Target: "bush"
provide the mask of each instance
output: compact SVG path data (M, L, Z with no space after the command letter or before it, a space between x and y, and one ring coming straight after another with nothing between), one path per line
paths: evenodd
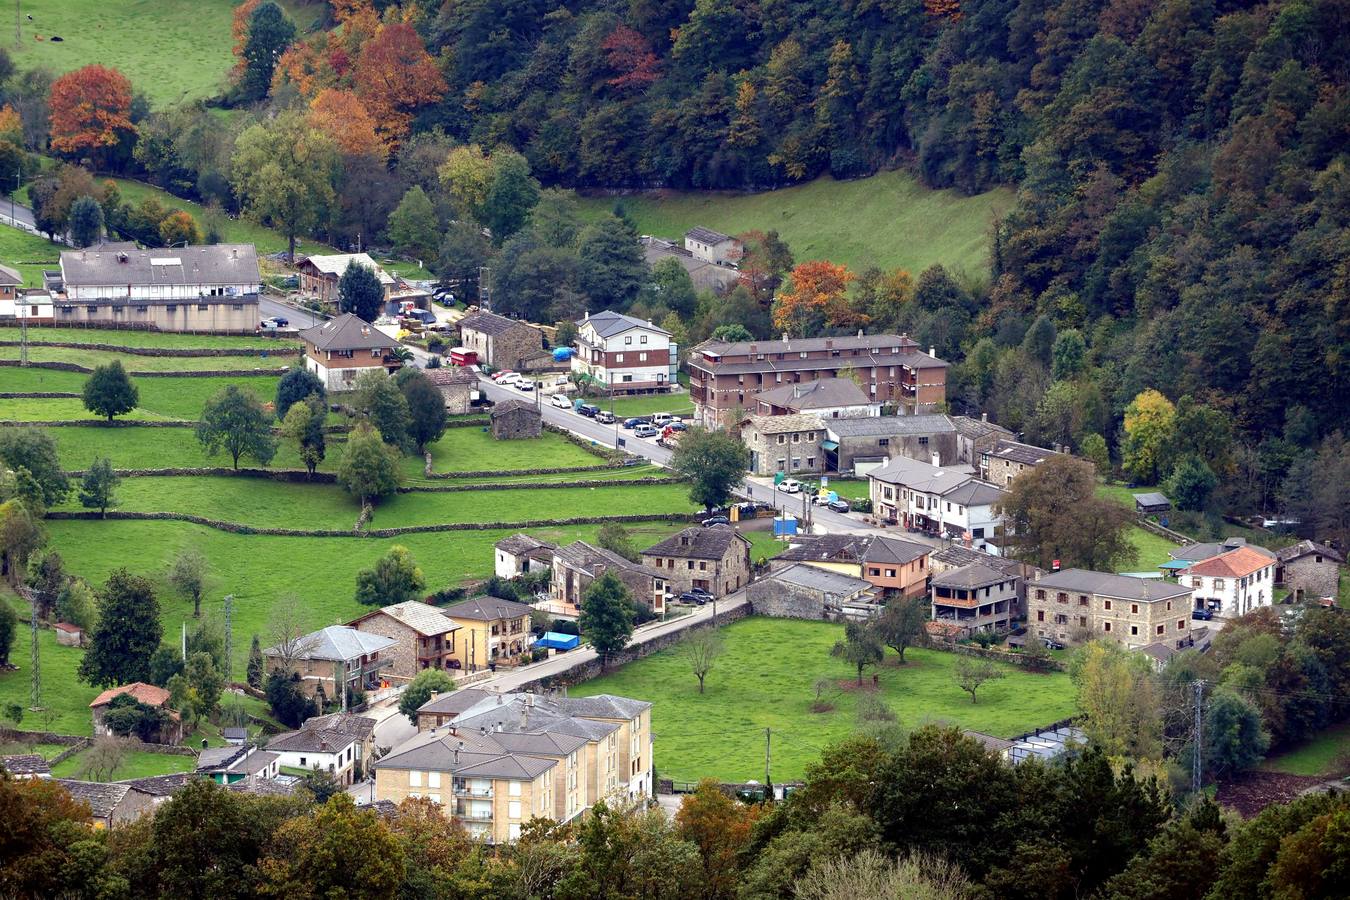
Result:
M531 662L539 662L548 658L548 650L544 648L534 648L531 653Z

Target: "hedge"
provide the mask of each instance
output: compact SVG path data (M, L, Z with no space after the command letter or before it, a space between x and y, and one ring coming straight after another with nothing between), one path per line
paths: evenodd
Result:
M212 357L257 356L263 353L279 356L299 355L299 348L292 346L283 346L276 349L242 348L189 348L183 349L143 347L131 347L115 344L30 340L27 346L34 347L55 347L95 351L104 351L132 355L154 357ZM22 341L0 340L0 346L22 346Z
M82 395L77 393L69 392L0 392L0 399L81 399Z

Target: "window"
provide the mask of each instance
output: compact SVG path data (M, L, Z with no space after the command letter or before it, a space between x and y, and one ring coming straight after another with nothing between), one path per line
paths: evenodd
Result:
M409 785L412 787L422 787L422 772L415 770L410 770L409 775ZM301 761L301 765L304 766L304 761L302 757Z
M880 569L875 567L869 567L868 574L871 576L875 577L880 575Z
M515 797L521 796L522 792L521 783L517 781L510 781L508 787L508 796Z
M1036 599L1040 600L1044 600L1046 597L1046 591L1039 589L1036 592Z
M1037 610L1037 622L1045 622L1045 614L1044 610Z
M644 352L639 354L639 361L644 363L647 359L647 354Z
M508 818L519 819L521 816L521 808L522 804L520 800L510 800L508 803Z
M307 767L307 758L302 755L299 759L299 767L303 768Z
M1110 632L1112 623L1110 622L1105 622L1103 625L1103 630L1106 632Z
M1185 620L1177 620L1177 630L1180 631L1185 629Z
M624 358L624 354L618 353L615 357L616 364L623 362Z
M441 772L428 772L427 781L427 787L432 788L441 788Z
M801 468L801 458L795 456L792 460L792 468L795 470Z
M920 436L918 439L919 446L926 447L929 442L928 436Z
M209 304L203 304L198 304L198 311L208 311L210 308Z
M782 445L786 443L786 439L785 436L780 434L777 438L777 444Z
M891 578L895 578L897 574L897 570L889 567L886 571L886 577Z
M1130 625L1130 632L1132 636L1138 636L1138 626L1134 625Z
M1193 577L1191 586L1194 588L1201 588L1203 585L1203 580L1199 577Z
M176 312L177 308L177 304L170 304L166 306L166 311L170 313Z
M1083 628L1087 627L1087 616L1079 616L1079 626Z
M692 571L694 567L694 562L693 560L689 560L688 562L687 560L687 565L688 569Z
M1160 636L1164 634L1165 630L1165 625L1157 625L1156 628L1156 634Z
M642 335L641 337L640 335L640 344L645 344L648 342L648 338L646 335Z
M1221 578L1214 578L1214 590L1219 591L1225 590L1225 580ZM1201 587L1200 579L1195 579L1194 587Z
M1103 601L1103 608L1108 611L1112 609L1112 601L1108 599Z
M699 561L699 571L706 571L707 568L706 561Z
M801 439L801 435L798 433L792 433L792 443L799 443Z
M1172 607L1172 600L1171 602L1170 600L1166 602L1166 607L1167 611L1171 611Z
M814 468L816 464L816 457L807 457L807 468Z
M885 447L889 445L889 438L880 438L878 441L878 446Z
M625 345L632 345L632 336L630 335L625 337L624 341Z
M148 306L146 305L136 305L136 312L148 312Z
M1131 604L1131 614L1138 614L1139 610L1138 604Z

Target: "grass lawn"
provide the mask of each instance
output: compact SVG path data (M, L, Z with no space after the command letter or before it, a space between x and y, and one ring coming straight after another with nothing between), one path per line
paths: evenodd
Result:
M220 357L136 356L111 351L87 350L62 347L30 346L28 353L31 362L55 362L70 363L90 368L109 363L115 359L121 361L125 369L132 374L139 372L225 371L247 373L256 370L272 372L286 367L294 362L295 356L278 356L261 350L257 355ZM0 359L19 360L21 347L4 345L0 350Z
M915 276L935 262L982 277L987 271L990 226L994 215L1012 206L1013 193L1003 188L969 198L952 191L933 191L922 186L912 175L896 171L841 183L825 176L807 184L756 194L696 192L667 192L631 197L600 197L583 199L583 212L597 218L621 203L640 232L680 241L688 228L700 225L735 235L752 229L777 230L798 262L821 259L848 264L856 273L873 264L884 269L903 268Z
M29 341L96 343L135 348L183 349L249 349L266 350L280 347L294 350L300 345L290 340L250 335L231 336L190 334L152 331L45 326L29 328ZM0 329L0 337L6 340L19 340L19 330L13 326Z
M612 693L654 702L655 763L662 776L690 781L709 776L728 781L764 778L765 727L772 729L773 779L799 779L825 746L846 737L855 729L856 694L832 685L833 712L811 713L814 681L824 675L835 685L853 682L848 664L830 656L830 649L843 633L842 624L751 617L723 628L726 649L708 677L706 694L698 694L697 682L677 647L661 652L569 690L572 696ZM905 667L879 667L881 695L908 728L939 721L1004 737L1064 718L1074 710L1073 690L1066 673L1035 674L1008 667L1004 679L984 684L974 705L951 676L958 656L935 651L909 650Z
M207 558L213 572L204 607L219 616L223 595L234 594L234 675L243 677L251 634L266 635L273 605L284 595L300 597L307 627L316 628L351 620L364 609L353 600L355 576L395 545L407 546L423 571L430 591L487 578L493 569L493 544L515 530L412 534L397 539L311 538L239 535L174 521L47 521L50 545L60 551L68 570L99 585L118 566L151 578L160 585L159 601L166 639L179 634L180 622L194 628L191 603L163 587L163 576L173 555L182 547L195 547ZM23 671L0 675L0 706L12 697L27 702L26 639L16 641L15 656ZM595 539L599 525L530 529L538 539L559 543ZM656 522L629 525L635 542L645 547L679 529L676 524ZM93 694L69 699L75 713L58 731L87 735L90 729L87 705ZM44 678L49 690L72 681L77 658L68 665L63 676L44 655ZM77 657L80 651L55 648ZM43 646L56 644L50 635Z
M1128 538L1137 551L1137 557L1134 563L1129 567L1128 571L1153 571L1170 559L1169 552L1177 547L1175 543L1135 525L1130 528Z
M121 763L108 780L112 781L125 780L192 771L195 766L195 757L186 755L167 754L138 750L127 750ZM58 778L78 778L85 763L85 751L63 761L53 768L52 775Z
M103 417L87 410L81 399L69 398L58 398L40 399L22 398L16 399L0 398L0 421L58 421L90 419L102 421ZM157 414L147 408L140 407L118 418L128 421L148 421L175 418Z
M611 401L606 399L593 399L585 401L598 405L602 410L612 410L619 419L648 415L662 412L685 417L693 417L693 406L687 394L658 394L615 398Z
M20 703L26 711L21 726L24 730L39 730L83 736L93 733L89 704L101 691L78 680L75 673L82 659L84 650L58 645L51 628L39 630L39 649L42 677L41 703L46 709L37 713L29 710L31 699L30 659L31 655L30 631L27 623L20 623L11 652L11 662L19 667L17 671L0 672L0 707L13 703Z
M275 398L279 375L258 376L176 377L152 377L135 379L139 397L139 418L196 420L208 399L228 384L235 384L252 391L265 403ZM29 367L25 368L6 368L0 382L6 392L66 392L80 394L89 376L83 373ZM80 400L6 400L0 399L0 419L35 421L98 418L85 410ZM6 411L13 403L14 414ZM74 403L74 409L65 408L68 403Z
M598 465L604 462L603 458L553 432L544 431L538 439L498 441L481 427L458 427L447 429L441 440L429 447L433 460L433 472L491 471L508 472L514 470ZM422 466L419 458L409 457L409 473L421 474Z
M1326 730L1301 746L1269 758L1260 767L1265 770L1297 775L1334 777L1350 773L1347 762L1350 758L1350 722Z
M774 537L771 530L742 530L741 534L751 541L750 557L752 562L764 558L768 559L776 556L785 550L788 545Z
M42 284L42 270L56 268L62 247L43 238L8 226L0 226L0 259L7 265L18 270L23 277L26 287L39 288Z
M234 0L23 0L23 12L27 14L18 46L8 48L16 67L23 70L44 67L60 74L94 62L116 67L130 79L134 92L145 94L156 108L211 96L221 90L232 63L230 26ZM311 6L285 0L281 3L301 31L311 25L319 12Z
M111 429L92 426L55 427L46 429L56 442L62 466L68 471L83 471L95 457L109 457L114 468L125 469L229 466L230 458L222 452L213 457L207 457L196 438L193 429L184 427L166 428L132 427ZM295 451L283 442L271 464L271 468L299 470L304 468ZM343 444L338 435L328 435L327 457L319 467L319 471L332 471L341 456ZM251 466L252 462L246 459L240 465Z
M48 761L70 748L62 744L38 743L30 743L23 741L7 743L0 743L0 755L38 754Z

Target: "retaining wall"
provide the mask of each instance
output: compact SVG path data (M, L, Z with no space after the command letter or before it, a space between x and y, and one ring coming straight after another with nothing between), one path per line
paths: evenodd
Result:
M181 348L130 347L123 345L58 341L28 340L28 347L54 347L94 351L103 351L129 355L153 357L255 357L265 353L276 356L298 356L300 351L295 346L280 346L276 349L266 348ZM23 341L0 340L0 346L21 346Z

